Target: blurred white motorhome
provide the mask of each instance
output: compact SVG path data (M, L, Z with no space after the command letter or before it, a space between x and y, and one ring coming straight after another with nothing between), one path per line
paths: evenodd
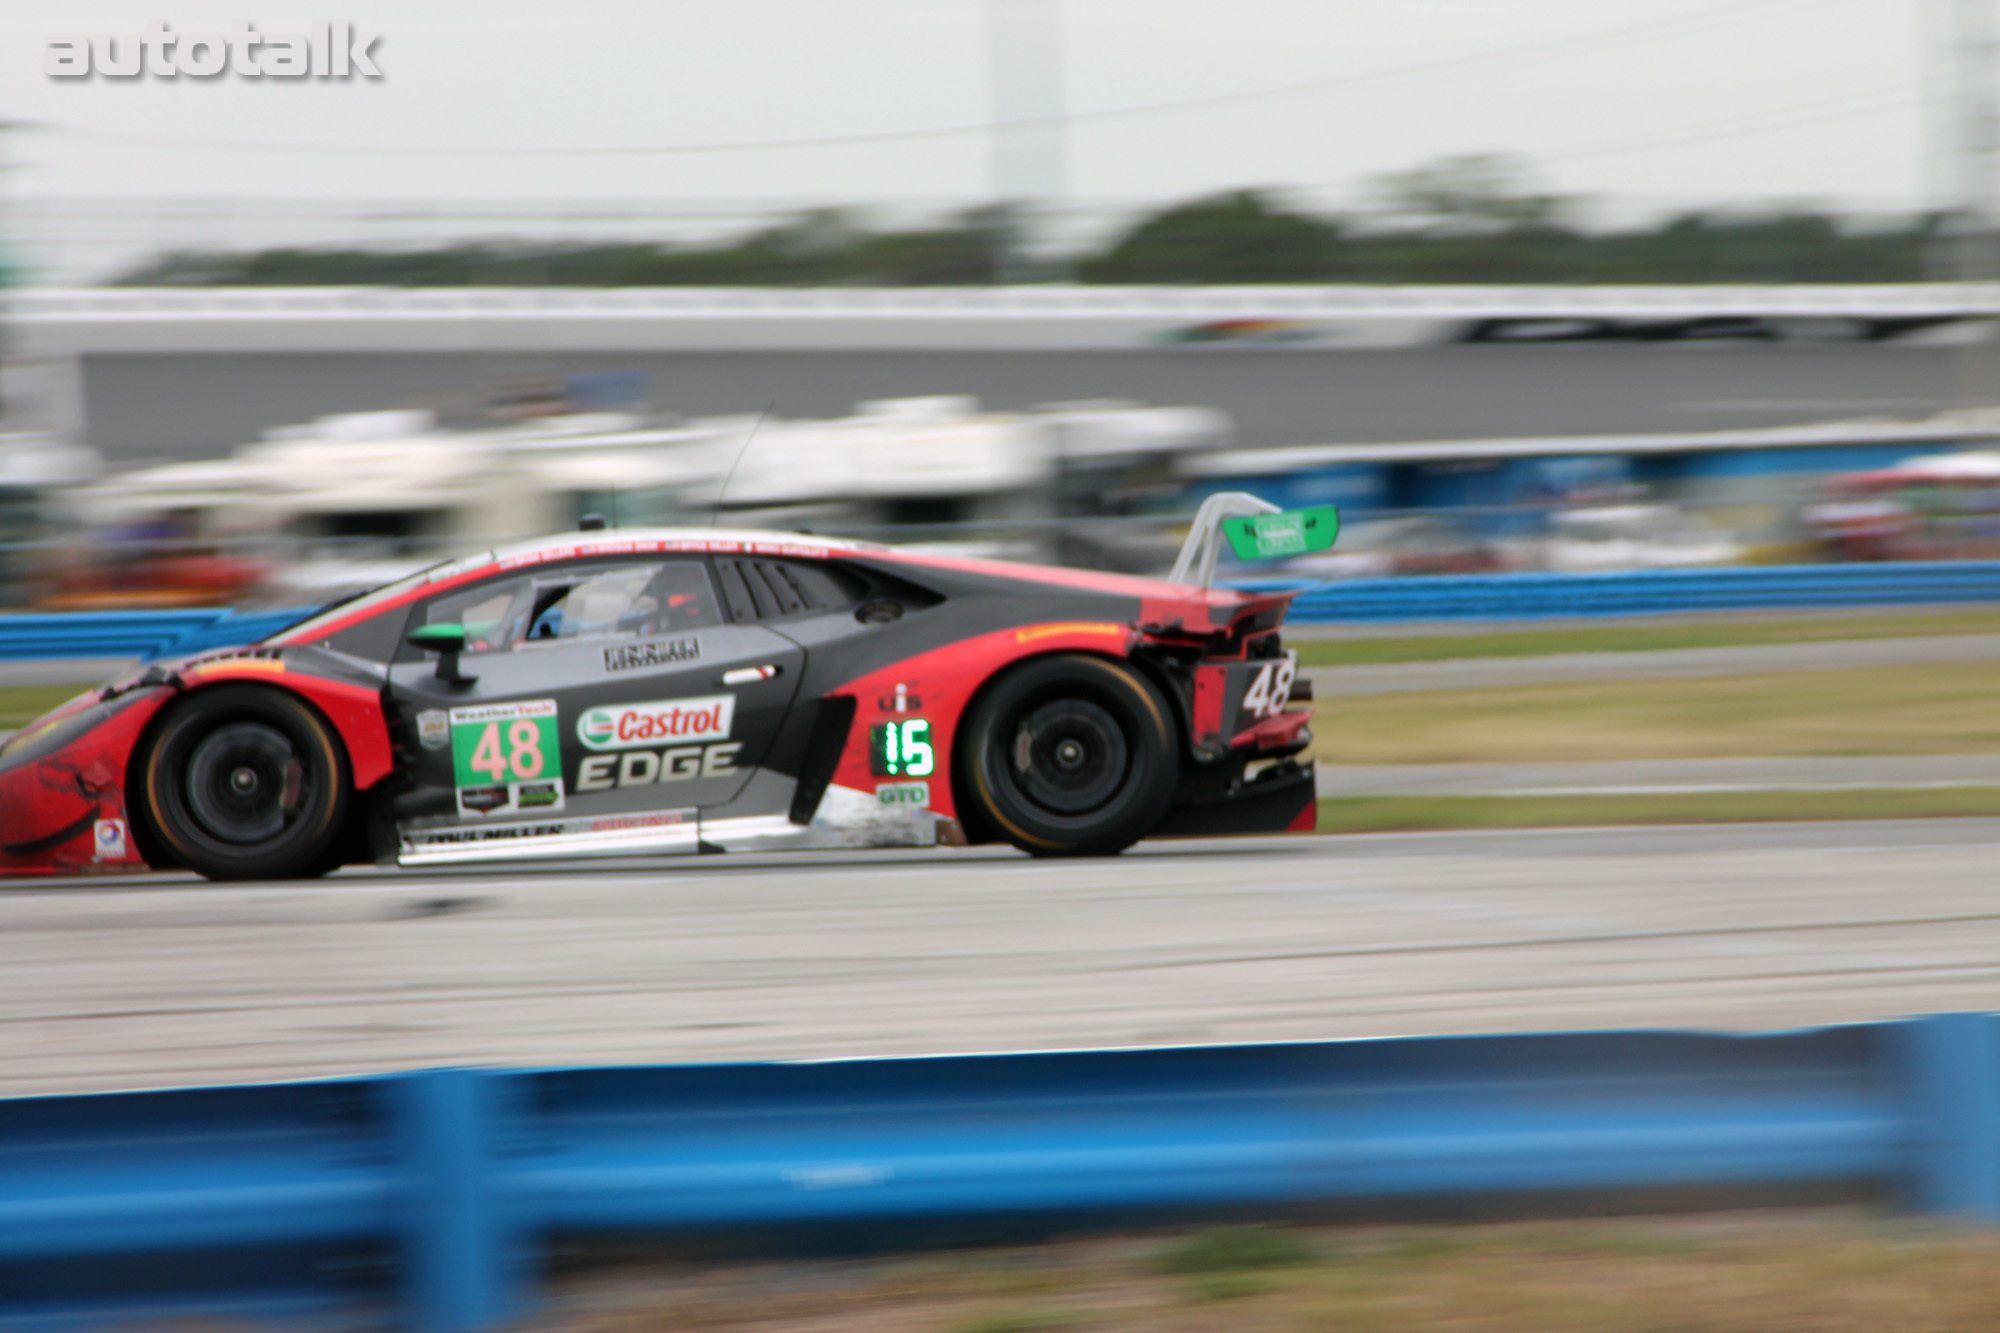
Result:
M51 518L51 495L60 488L81 483L97 473L101 464L94 451L41 433L0 431L0 606L19 600L26 584L35 544L45 537Z
M147 539L205 544L265 563L268 595L294 601L334 595L401 576L443 552L472 548L491 539L548 530L574 521L577 500L598 490L625 488L641 495L675 481L667 456L634 449L596 450L562 449L582 435L629 423L599 419L563 420L542 431L510 426L481 432L442 432L429 411L389 411L342 415L274 431L223 460L172 464L115 474L70 493L69 501L82 526L106 536L108 545Z
M748 415L663 424L626 413L584 413L539 417L471 430L447 430L426 410L346 414L273 431L224 460L174 464L116 474L70 492L69 501L81 526L105 533L172 531L191 540L222 543L271 561L267 592L271 597L307 600L385 581L439 555L573 526L584 513L599 513L615 524L660 523L724 509L733 523L834 526L848 529L921 525L1016 525L1118 512L1147 498L1179 453L1221 447L1229 436L1227 419L1201 408L1150 409L1122 403L1071 404L1017 413L986 413L969 397L941 397L864 401L850 417L796 421ZM1002 540L984 546L1021 555L1020 543Z
M1686 568L1737 563L1747 554L1742 545L1698 516L1668 506L1652 504L1627 504L1570 510L1550 515L1548 535L1542 544L1542 567L1557 572L1604 572L1621 570Z

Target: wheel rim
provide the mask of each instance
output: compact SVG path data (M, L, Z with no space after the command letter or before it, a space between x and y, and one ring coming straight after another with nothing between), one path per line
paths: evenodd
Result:
M238 845L256 845L278 837L306 803L306 768L292 739L275 727L263 723L243 722L220 726L195 745L188 759L186 791L190 813L206 833L221 841Z
M1046 811L1065 816L1088 814L1109 802L1121 788L1129 770L1130 750L1122 729L1108 710L1088 700L1063 699L1041 705L1022 717L1013 734L1009 768L1015 784L1024 797Z

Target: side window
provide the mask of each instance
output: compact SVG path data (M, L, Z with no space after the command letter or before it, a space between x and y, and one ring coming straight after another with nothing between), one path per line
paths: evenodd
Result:
M614 567L537 579L524 634L527 643L613 637L640 637L716 625L721 621L706 571L698 561L684 560Z
M861 584L850 575L826 564L789 561L719 558L715 564L735 622L775 619L804 613L848 609L861 601Z
M529 579L519 578L495 583L483 583L465 591L435 599L426 608L424 624L458 623L467 630L466 653L473 654L501 651L510 647L520 631L532 589Z
M722 624L718 602L704 565L697 560L669 560L546 572L494 583L432 601L426 611L426 623L461 623L468 630L467 653L534 650L539 645L611 638L635 638Z

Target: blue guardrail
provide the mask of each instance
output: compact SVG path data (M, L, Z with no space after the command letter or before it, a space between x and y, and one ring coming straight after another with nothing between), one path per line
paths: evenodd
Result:
M2000 560L1863 565L1831 565L1582 574L1517 574L1344 580L1312 585L1293 602L1292 623L1386 622L1467 619L1517 620L1626 616L1729 610L2000 602ZM224 609L0 615L0 660L169 657L259 639L299 622L312 607L250 612ZM1298 588L1298 580L1251 579L1232 586L1261 590Z
M152 611L32 613L0 616L0 661L84 659L96 658L149 660L255 641L300 622L314 609L301 607L264 611L240 611L224 608Z
M851 1238L858 1228L1033 1220L1036 1226L1153 1220L1200 1211L1420 1198L1448 1205L1529 1196L1543 1209L1569 1192L1699 1186L1721 1202L1789 1186L1888 1198L1917 1209L2000 1223L2000 1015L1956 1015L1750 1036L1653 1031L1515 1035L802 1063L494 1071L448 1069L335 1081L0 1100L0 1316L110 1320L123 1313L356 1311L438 1333L487 1328L524 1313L547 1245L629 1233Z
M1440 620L1516 620L1629 616L1758 609L1864 607L2000 601L2000 561L1942 562L1752 567L1580 574L1535 573L1355 579L1313 585L1295 600L1287 619L1293 623L1389 622ZM1234 586L1268 591L1300 587L1300 580L1255 579L1236 582Z

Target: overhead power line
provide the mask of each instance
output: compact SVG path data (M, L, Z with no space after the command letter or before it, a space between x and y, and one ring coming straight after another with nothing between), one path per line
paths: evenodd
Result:
M69 136L101 142L183 150L388 158L608 158L680 156L855 147L983 135L999 131L1112 123L1388 85L1467 70L1531 60L1568 51L1681 28L1706 26L1753 10L1800 3L1796 0L1734 0L1695 12L1509 48L1331 78L1172 101L1059 115L911 129L776 139L613 147L520 147L369 145L185 138L56 125L46 127Z
M1708 122L1677 130L1598 141L1536 154L1537 161L1563 161L1625 155L1704 141L1745 137L1838 120L1857 118L1920 105L1941 99L1942 93L1905 89L1885 94L1883 90L1867 97L1815 101L1787 111Z

